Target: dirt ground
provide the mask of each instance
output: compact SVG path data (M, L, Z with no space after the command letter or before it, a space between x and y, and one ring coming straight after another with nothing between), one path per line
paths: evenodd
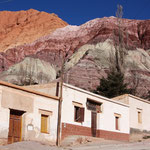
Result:
M150 150L150 141L144 141L146 142L141 142L125 143L99 143L89 144L83 145L70 147L72 148L69 150Z
M77 144L77 145L61 147L51 146L47 144L43 144L38 142L29 141L25 141L12 144L3 146L0 146L0 150L150 150L150 140L144 140L146 141L138 142L131 142L133 143L125 142L108 141L104 141L98 142L99 141L93 142L88 142L85 144Z

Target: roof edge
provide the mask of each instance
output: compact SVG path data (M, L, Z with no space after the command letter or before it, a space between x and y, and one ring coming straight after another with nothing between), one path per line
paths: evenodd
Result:
M18 86L4 81L0 81L0 85L9 87L19 90L33 94L46 97L49 98L53 98L51 99L58 100L59 102L59 97L50 95L40 92L25 88L25 87Z
M96 94L85 90L74 86L69 84L63 83L64 86L77 90L85 93L96 97L99 98L100 98L107 101L121 105L128 107L129 107L129 105L118 101L117 100L113 100L102 96L100 95L98 95Z
M111 99L114 99L118 97L124 96L125 97L131 97L136 99L140 101L142 101L146 103L150 104L150 101L144 99L130 94L125 94L118 96Z

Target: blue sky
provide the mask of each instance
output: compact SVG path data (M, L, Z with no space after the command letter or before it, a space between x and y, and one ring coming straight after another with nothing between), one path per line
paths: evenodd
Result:
M54 13L67 22L72 25L79 25L84 23L92 19L105 17L106 16L114 16L117 8L117 4L121 4L123 7L123 11L124 13L123 18L136 19L150 19L150 0L0 0L0 10L7 10L11 11L26 10L31 8L36 9L40 11L45 11L49 13Z

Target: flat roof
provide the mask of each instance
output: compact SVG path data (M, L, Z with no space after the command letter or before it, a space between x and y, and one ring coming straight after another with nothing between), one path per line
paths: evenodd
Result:
M108 101L114 103L128 107L129 107L129 105L122 102L120 102L116 100L110 99L100 95L96 94L80 88L74 86L66 83L62 83L64 84L62 85L67 87L81 92L95 97ZM35 85L27 86L27 88L34 88L35 86L35 89L46 88L48 88L53 85L54 87L54 84L58 83L56 82L50 82L52 83L45 84ZM98 100L97 102L99 102Z
M65 86L76 90L87 94L101 99L114 103L128 107L129 107L129 105L118 101L117 100L113 100L100 95L90 92L85 90L71 85L64 83L63 85ZM97 102L99 102L98 100Z
M24 87L15 85L7 82L1 81L0 80L0 85L8 87L19 90L33 94L45 97L50 98L56 100L60 101L59 100L59 97L55 96L54 96L40 92L29 89Z
M121 97L131 97L140 101L150 104L150 101L146 100L136 96L129 94L125 94L118 96L111 99L116 99L120 98L121 100Z

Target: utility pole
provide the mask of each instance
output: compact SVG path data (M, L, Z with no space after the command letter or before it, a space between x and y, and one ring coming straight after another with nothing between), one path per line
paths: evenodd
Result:
M57 144L56 142L57 146L60 146L61 142L61 114L62 108L63 94L63 89L64 77L65 67L65 63L68 59L68 54L69 50L66 52L65 52L62 50L60 50L60 57L61 55L61 51L62 53L62 60L61 67L60 82L60 94L59 98L58 113L58 120L57 135ZM64 49L66 50L66 45Z
M67 48L67 45L64 45L64 52L62 49L59 51L59 55L62 56L61 60L62 60L61 64L61 68L60 71L61 69L60 80L60 92L58 108L58 116L57 131L57 143L56 141L57 146L60 146L61 142L61 114L62 110L63 94L63 86L64 80L65 68L65 64L69 59L71 56L71 54L69 54L71 49L71 47ZM62 51L62 55L61 53Z
M60 135L61 131L61 114L62 108L63 94L63 89L64 75L64 65L65 61L63 58L62 67L61 65L61 70L60 85L60 95L59 99L58 112L58 121L57 136L57 146L60 146L61 140L61 133Z

